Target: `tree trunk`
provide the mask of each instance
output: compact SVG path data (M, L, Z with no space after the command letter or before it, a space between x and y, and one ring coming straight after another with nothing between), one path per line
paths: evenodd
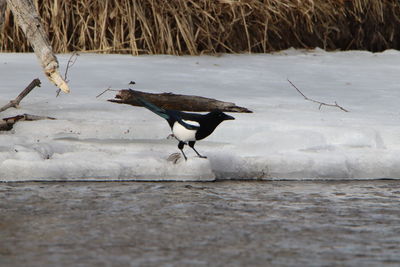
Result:
M237 106L233 103L220 101L215 99L207 98L199 96L187 95L181 95L170 93L166 93L156 94L143 92L130 89L122 89L116 94L115 99L111 99L107 101L123 104L128 104L136 106L142 106L136 100L136 95L140 96L159 107L166 109L185 111L204 112L208 112L217 109L226 112L253 113L246 108Z
M67 84L61 76L59 72L59 64L57 59L53 52L47 35L41 23L40 18L31 0L7 0L7 3L13 14L17 23L24 33L27 39L31 45L36 55L40 62L45 73L49 80L64 92L68 93L70 90ZM4 0L0 0L0 2Z

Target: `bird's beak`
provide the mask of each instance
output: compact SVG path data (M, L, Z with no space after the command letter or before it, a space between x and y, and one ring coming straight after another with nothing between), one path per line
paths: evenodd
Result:
M226 115L225 116L224 120L235 120L235 118L229 115L224 114Z

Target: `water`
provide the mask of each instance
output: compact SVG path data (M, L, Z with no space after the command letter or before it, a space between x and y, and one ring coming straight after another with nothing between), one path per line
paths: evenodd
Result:
M264 266L269 265L292 266L330 266L335 265L358 266L400 266L400 181L339 181L300 181L185 183L114 182L104 183L83 182L73 183L0 183L0 266L218 266Z

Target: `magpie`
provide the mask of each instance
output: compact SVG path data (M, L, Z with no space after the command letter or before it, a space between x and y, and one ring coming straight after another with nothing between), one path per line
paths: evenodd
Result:
M171 128L174 137L179 141L178 146L186 161L187 158L183 150L185 145L189 145L200 158L207 158L200 154L194 147L196 141L204 139L211 134L222 121L227 120L234 120L234 117L228 115L219 110L214 110L207 114L202 114L190 113L174 110L164 109L159 107L139 96L136 96L137 101L144 107L148 109L166 120Z

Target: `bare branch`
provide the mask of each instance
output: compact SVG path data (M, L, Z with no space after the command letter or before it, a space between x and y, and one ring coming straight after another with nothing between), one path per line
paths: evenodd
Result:
M2 112L6 110L11 107L17 108L22 99L27 95L36 87L40 87L41 83L39 79L34 79L17 97L13 100L12 100L7 104L4 106L0 108L0 112Z
M68 77L68 72L70 68L74 65L76 61L79 56L80 55L76 52L73 52L70 57L67 63L66 69L64 75L64 79L67 84L69 82ZM56 93L56 97L58 97L60 95L61 91L61 89L58 89Z
M73 52L70 57L68 61L66 69L64 75L64 79L67 83L69 81L67 77L69 69L74 65L76 61L79 56L80 55L76 52Z
M319 108L320 110L322 106L326 106L335 107L340 109L345 112L349 112L350 111L346 109L341 106L335 101L334 104L332 104L326 103L309 98L303 93L301 92L299 88L297 88L288 78L287 80L296 90L300 95L302 95L305 100L313 102L319 104Z

